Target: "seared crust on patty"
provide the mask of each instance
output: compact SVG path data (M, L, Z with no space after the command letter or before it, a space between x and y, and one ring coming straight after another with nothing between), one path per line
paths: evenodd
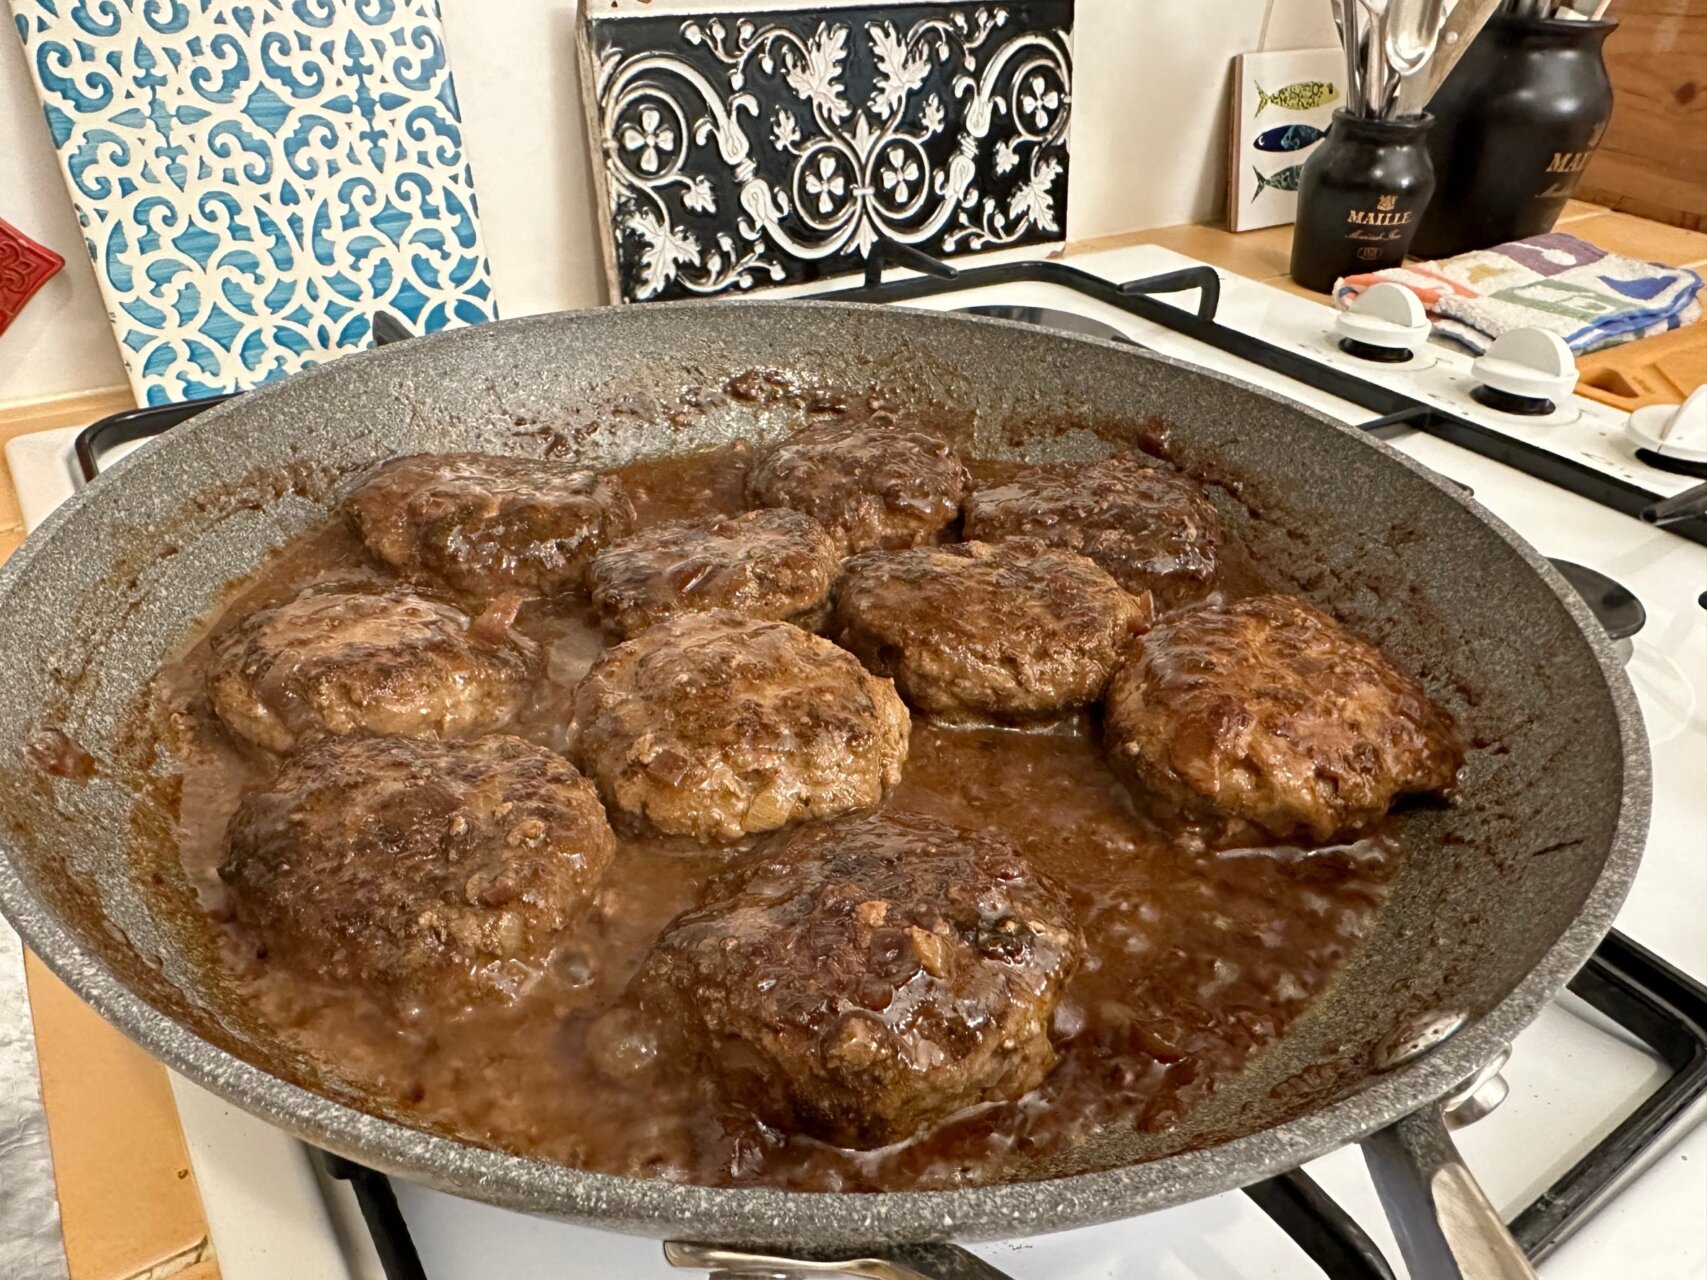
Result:
M758 462L747 481L748 502L757 507L788 507L812 516L841 541L849 554L875 547L895 549L944 540L958 515L969 475L951 446L940 438L902 426L850 425L833 424L808 428L777 447Z
M515 712L533 677L536 655L524 643L503 636L489 641L471 632L471 618L455 606L399 589L384 591L309 590L291 601L252 613L215 640L206 682L213 708L230 729L260 746L283 753L320 737L377 734L448 738L470 737L505 725Z
M1080 962L1085 944L1065 895L995 832L967 832L925 815L886 812L806 827L779 838L711 880L698 906L675 919L658 939L632 987L642 1006L718 1073L727 1091L774 1124L800 1128L841 1146L872 1147L899 1141L973 1104L1016 1099L1035 1087L1056 1063L1048 1027L1062 989Z
M751 511L741 515L674 521L646 528L599 553L591 562L587 577L593 603L606 629L627 638L676 614L726 609L752 620L792 621L810 627L821 620L840 559L836 541L810 516L785 508Z
M907 751L909 717L891 682L868 674L851 654L786 622L754 622L721 610L676 616L605 652L576 690L571 744L575 759L598 784L607 805L669 834L724 841L874 805L898 782Z
M513 593L550 596L582 588L588 563L600 549L633 530L636 510L619 479L548 460L475 453L405 455L382 464L349 495L344 506L353 528L374 556L403 573L424 576L462 595L484 597Z
M1021 538L1001 543L974 542L864 554L849 561L837 590L829 634L878 674L893 677L902 696L919 711L949 719L1019 721L1055 714L1096 701L1125 646L1149 620L1148 602L1129 595L1100 567L1080 555Z
M1355 833L1380 818L1399 795L1446 792L1463 761L1463 749L1451 715L1429 698L1421 683L1374 646L1300 599L1271 594L1187 611L1162 621L1144 637L1132 659L1114 674L1106 697L1105 736L1111 765L1141 791L1183 811L1250 823L1275 838L1309 837L1319 841Z
M1052 464L1025 468L1008 480L975 489L964 503L964 531L966 539L992 541L1025 536L1082 554L1103 567L1129 592L1152 592L1159 613L1202 599L1213 586L1221 530L1218 514L1195 482L1179 472L1122 454L1086 465Z
M514 994L538 972L558 935L582 913L615 852L615 841L592 785L560 756L510 735L492 735L467 744L393 737L331 740L295 756L268 787L245 798L231 822L220 875L231 886L239 917L253 925L279 960L331 981L355 984L403 1004L426 999L464 1002Z

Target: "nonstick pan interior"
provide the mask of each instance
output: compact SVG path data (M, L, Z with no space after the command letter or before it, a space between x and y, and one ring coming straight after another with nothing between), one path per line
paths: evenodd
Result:
M208 412L117 467L52 518L0 573L0 903L33 948L100 1011L180 1071L309 1140L377 1167L495 1203L642 1233L785 1245L1010 1236L1118 1217L1239 1185L1342 1144L1449 1090L1555 995L1604 932L1633 872L1646 824L1647 762L1633 697L1593 619L1541 559L1474 504L1388 448L1286 401L1126 346L1059 336L1000 322L832 304L720 302L540 317L447 334L340 361ZM1476 741L1455 807L1407 812L1400 829L1411 854L1388 909L1336 989L1277 1046L1168 1133L1108 1132L1014 1184L949 1192L836 1195L706 1189L581 1173L415 1130L330 1073L281 1050L220 979L185 883L170 873L170 819L141 705L148 680L230 584L284 539L326 518L352 474L395 452L473 448L564 457L596 468L746 438L773 440L798 425L829 388L875 396L923 418L973 455L1083 460L1166 437L1175 460L1208 482L1231 530L1271 574L1384 644L1460 716ZM1447 1016L1464 1027L1420 1059L1380 1071L1408 1035ZM61 777L41 765L48 730L95 759L93 778Z

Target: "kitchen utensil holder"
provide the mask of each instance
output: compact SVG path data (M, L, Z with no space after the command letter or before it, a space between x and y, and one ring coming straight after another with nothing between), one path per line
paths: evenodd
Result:
M1500 14L1492 19L1428 104L1437 124L1428 142L1437 177L1435 193L1422 217L1412 248L1418 257L1445 257L1550 231L1592 158L1612 113L1613 93L1602 55L1603 43L1618 23L1609 21L1574 21Z
M1399 265L1408 251L1419 218L1434 189L1433 169L1425 140L1434 120L1427 113L1388 119L1363 118L1343 109L1336 111L1326 139L1312 153L1302 169L1291 259L1291 278L1315 292L1330 292L1338 278Z

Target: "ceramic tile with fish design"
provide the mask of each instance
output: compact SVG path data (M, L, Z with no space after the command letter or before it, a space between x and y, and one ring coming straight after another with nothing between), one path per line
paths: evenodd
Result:
M1236 232L1291 222L1294 218L1302 159L1323 139L1343 93L1344 63L1342 52L1336 48L1244 54L1235 59L1229 145L1229 227Z

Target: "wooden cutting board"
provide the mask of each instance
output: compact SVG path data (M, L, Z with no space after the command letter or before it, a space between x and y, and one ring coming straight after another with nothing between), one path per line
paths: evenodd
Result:
M1646 405L1680 403L1695 389L1707 383L1707 321L1579 357L1578 393L1627 412Z

